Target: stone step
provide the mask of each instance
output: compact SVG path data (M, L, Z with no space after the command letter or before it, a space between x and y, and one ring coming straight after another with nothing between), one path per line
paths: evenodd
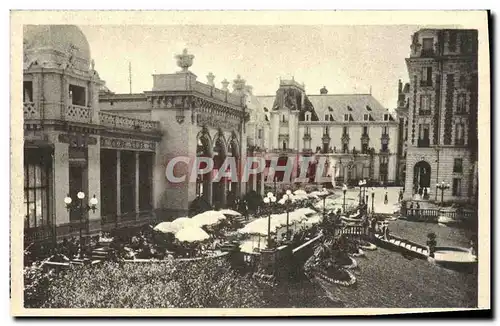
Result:
M400 240L396 240L395 243L395 244L399 246L401 243L401 241Z

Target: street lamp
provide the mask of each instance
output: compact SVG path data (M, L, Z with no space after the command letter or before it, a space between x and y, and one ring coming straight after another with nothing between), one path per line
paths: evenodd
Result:
M343 208L345 214L346 208L346 197L347 187L345 183L342 188L343 192Z
M363 187L364 185L363 192L363 198L366 198L366 187L367 183L366 179L363 179ZM366 201L367 203L367 200Z
M436 184L436 188L440 190L441 190L441 206L443 206L443 199L444 191L450 188L450 185L445 183L443 180L441 184Z
M324 192L323 197L323 219L325 218L326 214L326 198L329 194L328 195L327 190L328 189L324 188L322 190L323 194Z
M371 212L372 210L372 215L374 215L374 204L375 192L373 187L371 191L372 203L372 207Z
M285 206L287 214L286 224L286 228L287 240L288 240L290 236L289 231L289 204L293 203L292 202L292 195L293 197L291 190L287 190L285 194L283 195L283 199Z
M82 241L83 243L82 229L82 225L84 214L91 210L95 212L98 201L95 195L89 200L89 204L84 203L85 196L84 192L81 191L77 193L77 198L80 200L76 203L73 203L73 201L69 194L64 198L65 205L67 210L69 211L73 209L78 209L80 212L79 239L80 237L80 258L83 258Z
M276 198L272 192L269 192L265 198L263 200L265 204L267 204L271 205L271 204L276 202ZM271 223L271 212L269 209L268 224L268 249L271 249L271 226L270 221Z

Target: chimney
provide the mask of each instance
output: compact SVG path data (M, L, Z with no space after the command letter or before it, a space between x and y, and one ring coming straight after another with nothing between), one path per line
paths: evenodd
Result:
M321 95L325 95L328 94L328 91L324 85L323 88L320 89L320 93Z
M214 84L214 79L215 77L211 71L206 77L207 77L207 84L212 87L216 86Z
M398 94L401 94L402 92L402 87L403 87L401 79L399 79L398 88Z

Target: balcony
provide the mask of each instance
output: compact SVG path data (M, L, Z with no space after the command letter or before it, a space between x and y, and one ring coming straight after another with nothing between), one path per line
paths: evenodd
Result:
M108 127L130 130L145 131L160 131L160 124L158 121L144 120L103 112L99 112L99 121L93 121L94 109L90 107L75 105L65 105L61 103L52 103L48 102L44 104L43 110L38 103L30 102L23 102L23 116L25 121L34 120L58 120L70 122L93 124L99 124L103 126Z
M430 146L430 140L428 139L418 139L417 146L421 148L426 148Z
M432 49L422 49L421 52L420 56L423 57L430 57L434 56L434 50Z

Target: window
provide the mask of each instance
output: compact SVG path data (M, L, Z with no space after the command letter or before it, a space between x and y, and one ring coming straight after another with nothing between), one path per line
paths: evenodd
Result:
M456 131L455 140L456 145L464 145L464 129L465 127L463 123L457 123L455 127Z
M431 100L430 95L421 95L420 98L420 109L419 114L422 115L430 115L431 113Z
M366 105L366 109L369 111L372 111L371 107L368 105Z
M454 159L453 172L456 173L462 173L463 171L463 159L461 158L456 158Z
M306 121L310 121L311 117L311 113L310 112L306 112L305 115L305 119Z
M305 127L305 135L310 135L310 127Z
M286 122L286 117L284 113L282 116L282 122Z
M23 102L33 102L33 86L32 81L24 81L23 84Z
M382 134L384 135L388 135L388 127L386 126L385 125L382 129Z
M433 38L423 38L422 56L423 55L429 55L433 54Z
M43 162L34 155L28 154L25 158L26 161L24 165L24 191L25 223L24 227L27 228L38 227L49 224L48 218L49 218L48 210L49 204L48 194L49 186L49 168L48 163Z
M386 121L389 121L389 114L384 114L383 118L385 122Z
M370 115L368 114L364 114L363 119L363 121L369 121L369 119Z
M325 116L325 121L328 121L329 120L329 116L327 113Z
M347 135L348 133L348 128L344 126L343 129L343 135Z
M263 137L263 129L258 129L258 139L262 139Z
M368 135L368 127L367 126L363 126L363 135Z
M458 95L457 102L457 106L456 113L459 114L465 114L467 110L466 109L466 95L462 93Z
M352 111L352 107L348 105L347 108L348 111Z
M344 121L349 121L350 114L344 114Z
M418 147L429 147L430 143L429 136L430 138L430 131L429 133L430 126L427 124L419 124L419 132Z
M283 141L283 150L286 150L287 148L287 146L286 141Z
M345 143L343 145L343 153L348 153L348 145L349 144Z
M432 67L426 67L422 68L421 82L421 86L432 86Z
M460 196L461 194L461 178L455 178L453 179L452 196Z
M450 31L448 35L449 37L448 44L448 48L450 52L455 52L457 47L457 32L455 31Z
M135 177L136 173L136 165L135 152L131 151L121 151L120 164L120 175L121 197L121 212L123 217L135 218L135 200L136 192L135 194L136 181Z
M86 89L83 87L78 86L74 85L69 85L69 95L71 104L81 106L86 106Z
M362 146L362 154L367 154L368 152L368 145L367 143L363 143Z
M324 135L329 135L329 127L327 126L325 127L324 128Z

